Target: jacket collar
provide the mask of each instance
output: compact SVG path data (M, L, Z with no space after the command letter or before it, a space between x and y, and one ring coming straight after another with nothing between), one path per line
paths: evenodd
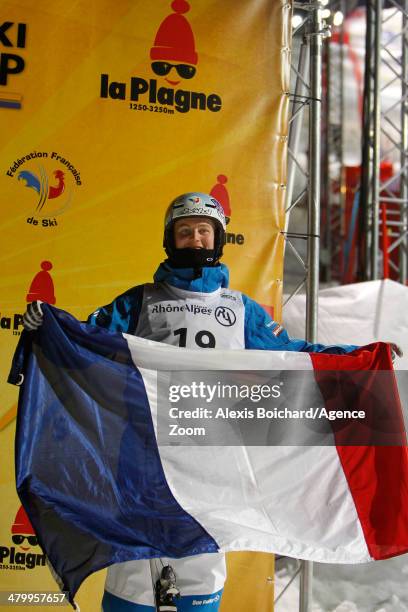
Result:
M167 261L161 263L154 275L154 282L166 282L178 288L197 292L210 293L222 287L228 287L229 279L229 272L227 267L223 263L213 267L205 267L201 268L201 276L195 279L195 272L193 268L172 268Z

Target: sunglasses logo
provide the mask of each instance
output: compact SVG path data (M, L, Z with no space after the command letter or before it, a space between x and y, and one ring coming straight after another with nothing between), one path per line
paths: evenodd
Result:
M175 86L179 84L179 79L192 79L196 73L196 68L198 61L198 54L195 47L195 41L194 34L188 19L185 15L190 10L190 6L187 0L172 0L171 5L172 12L163 19L157 30L153 44L150 50L150 57L152 70L157 75L165 78L170 85ZM165 77L171 73L171 79Z
M174 67L180 77L186 79L190 79L195 76L196 71L196 67L185 64L172 64L168 62L162 61L156 61L151 64L152 69L155 74L159 76L167 76Z
M38 540L37 536L33 535L26 536L18 534L14 534L13 536L12 534L12 539L13 543L17 545L21 545L24 541L26 538L30 545L34 546L38 544Z

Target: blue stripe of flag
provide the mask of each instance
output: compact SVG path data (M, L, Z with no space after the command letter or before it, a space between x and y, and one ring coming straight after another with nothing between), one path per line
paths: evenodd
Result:
M31 332L31 350L24 359L19 355L14 356L16 364L25 361L25 378L20 393L16 440L16 475L18 492L43 548L63 583L63 588L73 596L86 576L113 563L156 557L179 557L218 551L217 544L201 525L176 502L167 484L158 449L148 400L141 374L133 364L126 342L120 334L82 324L66 313L44 304L44 325L36 332ZM27 348L27 341L18 346Z

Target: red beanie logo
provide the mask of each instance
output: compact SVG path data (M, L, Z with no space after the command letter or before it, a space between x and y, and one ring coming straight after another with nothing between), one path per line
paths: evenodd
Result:
M18 510L13 524L11 528L11 534L22 534L35 535L35 532L23 507L24 506L20 506L19 510Z
M23 506L20 506L19 510L18 510L13 524L11 528L12 539L13 543L19 546L24 551L29 550L31 546L36 546L38 543L37 537Z
M228 179L226 175L221 174L217 176L217 182L210 191L210 195L219 201L223 208L227 224L229 223L231 216L231 210L229 194L227 189L225 185L227 183Z
M176 78L176 74L183 79L190 79L196 74L196 66L198 62L198 57L195 47L195 39L190 25L184 14L190 10L190 6L186 0L173 0L171 7L174 13L167 16L162 22L157 32L153 46L150 52L151 64L153 72L159 76L167 77L172 71L173 79ZM180 80L164 79L172 86L179 84Z
M50 271L53 267L52 263L49 261L43 261L41 264L41 271L35 275L31 283L26 299L27 302L32 302L38 300L54 305L56 302L54 291L54 286Z

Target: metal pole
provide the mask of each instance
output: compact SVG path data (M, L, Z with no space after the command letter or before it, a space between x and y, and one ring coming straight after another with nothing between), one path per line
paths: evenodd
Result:
M402 7L402 25L401 48L401 68L402 72L401 91L401 152L400 161L401 165L400 188L400 196L402 200L400 212L401 218L401 222L400 235L402 239L399 249L399 256L400 272L399 279L401 283L406 284L407 280L408 256L408 243L407 239L408 225L408 212L407 208L408 202L408 171L406 167L408 160L408 100L406 99L408 94L408 36L407 32L408 24L407 14L408 8L408 0L403 0Z
M323 33L320 0L313 3L310 25L310 91L311 95L309 121L309 188L308 211L308 242L307 261L308 271L306 297L306 339L315 343L317 336L317 318L319 275L319 250L320 214L321 123L322 60L322 43ZM299 608L300 612L311 612L312 606L313 562L303 560L300 578L300 591Z
M365 57L364 96L363 127L362 141L363 139L362 162L361 197L360 196L361 214L359 226L359 238L365 249L360 249L359 256L358 279L366 281L370 279L372 211L371 203L373 198L372 188L373 152L373 82L374 60L373 56L375 12L373 6L373 0L368 0L366 11L366 34Z
M339 159L340 165L339 176L340 194L339 192L340 204L340 233L339 237L344 245L347 233L346 220L346 176L344 146L344 134L345 116L344 101L345 81L344 77L345 67L345 24L347 8L345 0L340 0L340 9L343 15L343 21L341 25L340 38L339 78L340 82L339 108L340 122L339 149ZM344 269L344 254L342 245L339 255L339 267Z
M345 208L346 190L344 160L344 69L345 57L344 26L344 19L336 47L330 42L325 46L327 49L325 65L326 73L326 92L323 96L322 107L323 113L326 105L326 145L324 153L324 174L322 178L322 184L324 188L324 196L321 203L326 207L326 215L321 215L321 220L327 223L322 229L325 237L323 244L326 248L325 255L325 280L340 279L343 272L343 244L346 231L345 222ZM344 16L346 12L344 0L340 0L339 7ZM333 192L333 187L337 183L339 187L338 193Z
M301 561L300 584L300 589L299 612L310 612L312 609L312 598L313 576L313 562L307 561Z
M374 51L374 89L373 93L374 101L374 130L373 153L372 196L371 255L370 253L371 267L371 280L378 280L379 243L379 201L380 191L379 187L380 175L380 146L381 124L380 72L381 48L382 0L375 0L375 28Z
M329 283L332 279L332 223L333 205L331 191L330 159L331 157L331 142L332 138L331 129L332 97L332 51L330 41L327 39L324 49L325 53L324 62L325 70L326 90L325 103L323 108L325 129L324 136L325 136L324 149L324 160L323 164L324 170L324 174L322 184L323 189L322 198L326 211L324 233L324 246L326 250L326 258L324 271L325 275L325 281Z
M320 1L318 0L314 5L312 12L310 39L310 85L311 93L309 127L309 188L308 211L308 244L307 261L308 273L306 299L306 339L315 343L317 336L317 317L319 274L319 245L320 223L320 190L321 148L321 116L322 64L322 40L323 36Z

